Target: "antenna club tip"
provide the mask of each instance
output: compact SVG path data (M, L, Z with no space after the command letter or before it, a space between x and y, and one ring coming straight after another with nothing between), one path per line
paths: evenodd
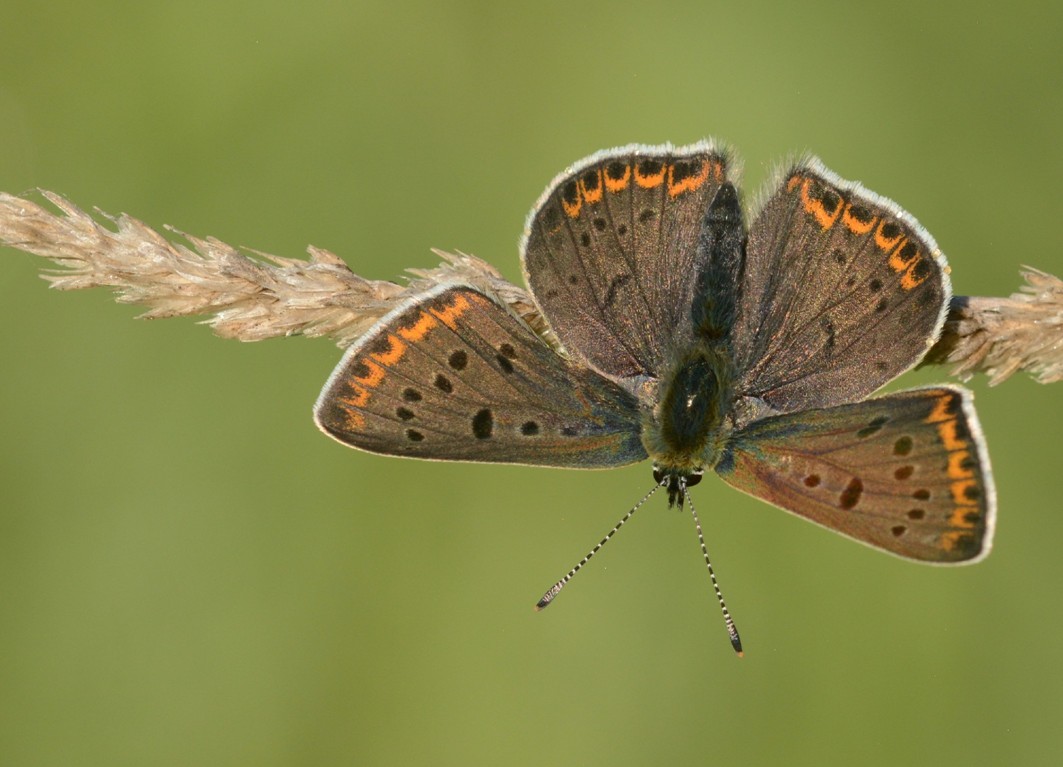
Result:
M736 650L736 655L739 659L740 658L744 657L744 652L741 650Z

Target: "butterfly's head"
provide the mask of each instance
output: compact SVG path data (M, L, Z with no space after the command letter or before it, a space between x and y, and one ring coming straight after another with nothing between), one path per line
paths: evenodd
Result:
M669 500L669 507L676 507L683 508L687 488L697 484L701 481L704 471L700 468L686 470L663 468L655 463L653 470L653 476L658 485L667 488Z

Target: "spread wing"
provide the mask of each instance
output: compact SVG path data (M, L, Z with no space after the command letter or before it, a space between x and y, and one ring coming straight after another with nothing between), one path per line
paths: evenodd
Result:
M969 393L960 387L939 387L904 391L843 406L764 418L736 434L716 470L723 479L739 489L839 533L902 557L941 565L981 560L991 548L995 513L995 497L989 461Z
M554 351L497 301L468 285L444 285L418 296L385 316L345 353L320 395L314 410L316 423L326 433L345 444L372 452L431 459L514 463L577 468L607 467L635 462L647 456L640 440L640 419L636 400L614 383L557 355Z
M550 185L529 217L521 249L525 279L541 311L568 352L613 378L657 377L676 349L690 342L693 335L692 306L708 253L698 245L704 217L718 190L727 182L727 156L711 144L702 143L683 148L630 146L598 153L569 168Z
M945 260L932 237L902 208L854 183L843 181L814 159L794 167L770 197L751 225L737 318L731 337L737 375L736 395L760 399L776 412L789 412L860 400L917 363L939 336L951 293Z

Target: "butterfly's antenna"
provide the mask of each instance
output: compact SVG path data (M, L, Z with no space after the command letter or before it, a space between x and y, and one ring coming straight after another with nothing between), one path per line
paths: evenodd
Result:
M699 519L690 496L686 494L686 499L689 504L695 523L700 545L708 570L714 591L720 605L729 637L733 648L739 657L743 656L741 640L734 621L730 614L726 605L711 564Z
M648 493L627 512L605 537L560 580L551 587L536 604L535 609L542 610L551 603L561 590L592 557L600 550L637 511L662 485L658 483Z

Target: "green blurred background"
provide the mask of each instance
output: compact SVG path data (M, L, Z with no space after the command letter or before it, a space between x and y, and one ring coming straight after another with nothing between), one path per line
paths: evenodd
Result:
M651 484L648 464L604 473L406 462L346 450L315 431L309 410L340 352L326 340L224 342L190 320L139 322L104 291L48 292L36 257L4 249L0 282L0 764L9 765L233 765L1058 764L1063 750L1061 390L1017 377L995 389L973 382L997 477L1001 514L995 553L981 566L951 570L915 566L850 543L707 480L696 494L720 579L747 646L743 661L731 654L689 520L655 501L544 615L531 605ZM476 253L519 281L517 242L527 210L556 172L592 151L624 143L725 139L740 151L750 194L779 159L804 149L913 211L950 257L957 294L1000 295L1016 290L1022 263L1063 273L1059 211L1063 170L1063 8L1057 3L723 4L530 3L269 4L232 1L162 4L68 1L22 5L0 28L0 188L13 193L52 188L75 202L290 257L311 243L337 251L358 273L377 279L436 264L431 245ZM940 368L902 378L904 385L943 379Z

